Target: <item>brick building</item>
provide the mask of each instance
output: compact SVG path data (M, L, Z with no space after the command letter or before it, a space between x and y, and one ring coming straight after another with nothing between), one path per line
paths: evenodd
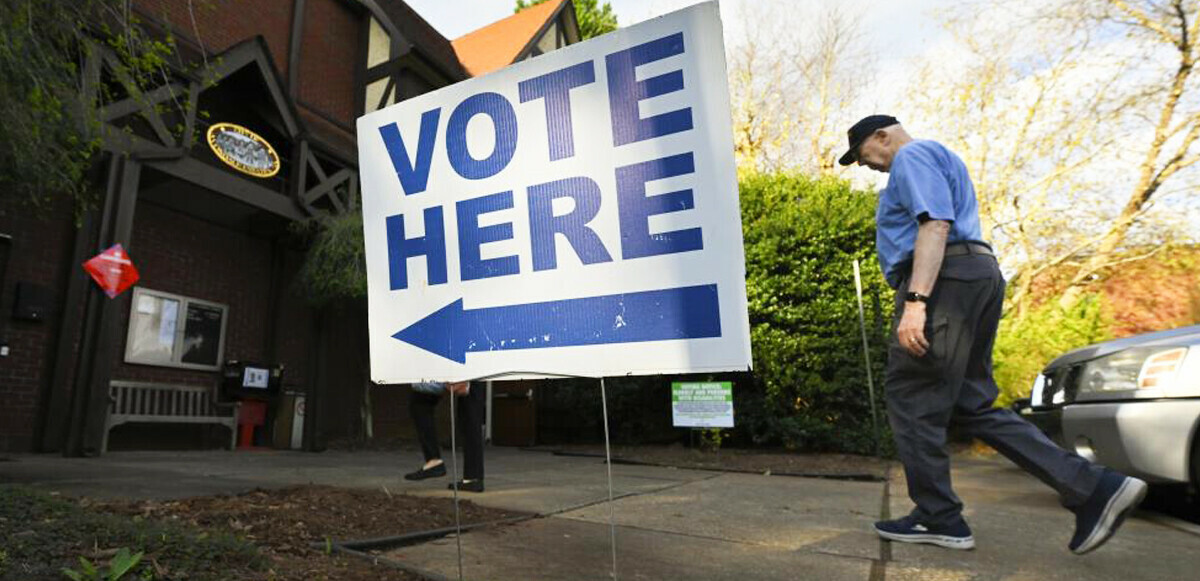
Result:
M66 454L93 454L101 450L113 383L216 388L226 363L233 360L283 368L281 388L307 397L303 428L305 448L320 449L328 440L362 433L365 412L373 409L377 435L401 435L407 426L401 388L368 390L365 308L312 308L295 289L305 247L291 226L319 215L353 211L358 198L354 119L361 114L580 40L572 2L551 0L451 42L400 0L263 0L195 6L171 0L133 0L134 10L152 34L172 34L187 64L143 99L121 98L121 76L99 50L83 69L85 91L109 86L103 152L91 177L104 195L98 208L77 219L68 201L35 216L9 198L0 201L0 314L0 393L0 451L60 451ZM221 426L129 425L112 428L111 447L129 449L229 439ZM109 299L79 265L117 242L124 246L142 276L134 289Z

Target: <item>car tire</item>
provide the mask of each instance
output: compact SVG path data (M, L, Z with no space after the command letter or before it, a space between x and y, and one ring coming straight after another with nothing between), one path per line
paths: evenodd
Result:
M1194 497L1200 497L1200 424L1193 432L1193 439L1190 460L1190 477L1189 488Z

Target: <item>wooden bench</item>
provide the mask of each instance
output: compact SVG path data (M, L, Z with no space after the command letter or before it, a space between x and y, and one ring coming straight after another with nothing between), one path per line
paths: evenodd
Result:
M110 402L102 440L101 453L106 453L110 429L116 426L130 422L164 423L217 424L228 427L231 434L231 451L236 446L237 426L241 403L218 403L213 397L214 390L205 387L124 381L111 381L110 386Z

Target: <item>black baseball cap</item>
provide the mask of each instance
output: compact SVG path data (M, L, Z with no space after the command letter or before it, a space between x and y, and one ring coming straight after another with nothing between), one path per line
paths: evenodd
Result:
M896 118L888 115L877 114L868 116L855 123L848 131L848 137L849 147L847 151L839 160L840 165L847 166L856 162L858 158L858 148L869 136L879 129L891 126L900 123Z

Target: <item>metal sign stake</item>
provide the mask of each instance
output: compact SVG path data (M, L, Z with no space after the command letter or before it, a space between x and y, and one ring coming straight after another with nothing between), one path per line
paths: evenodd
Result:
M604 377L600 377L605 443L605 461L607 473L607 485L609 513L610 538L612 562L611 578L617 579L617 561L615 519L610 439L609 434L606 389ZM452 391L450 395L451 437L451 467L455 522L455 533L458 563L458 580L463 581L463 555L461 541L461 526L458 489L459 477L456 458L457 458L455 396ZM546 378L577 379L596 379L591 377L539 372L514 371L484 376L468 380L468 384L475 382L486 381L512 375L530 376L534 375Z
M873 377L869 352L869 346L866 332L863 299L863 293L859 263L856 258L853 263L859 317L868 386L876 456L880 456L880 436L876 408L875 393L873 385Z

